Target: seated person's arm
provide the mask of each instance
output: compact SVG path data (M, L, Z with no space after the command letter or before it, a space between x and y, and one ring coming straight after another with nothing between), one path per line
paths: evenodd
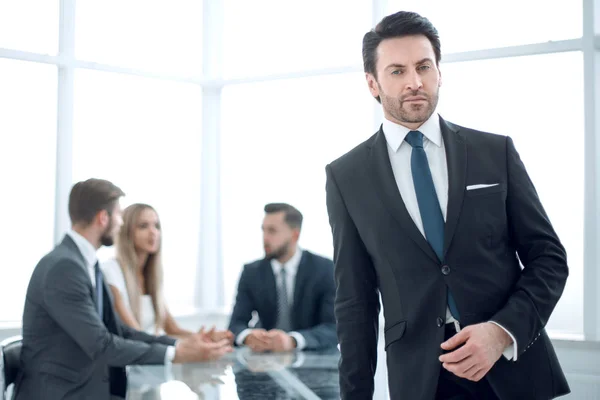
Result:
M305 340L305 344L304 349L319 349L337 346L337 339L334 310L335 290L335 284L333 274L333 263L329 264L321 266L323 273L321 289L319 293L321 297L318 312L319 323L315 326L309 329L298 330L297 332L302 335Z
M145 343L125 339L110 333L99 316L86 284L85 272L81 266L70 260L64 260L59 268L54 268L46 275L43 287L43 297L45 308L54 321L74 340L90 359L112 366L122 366L134 364L163 364L167 346L173 344L172 340L168 343Z
M111 291L113 297L114 305L115 310L124 324L132 328L137 330L141 330L140 324L138 323L130 309L126 306L122 296L118 289L112 285L108 285Z
M193 334L194 332L189 331L184 329L179 326L168 309L165 312L165 318L164 329L167 335L178 338L182 338Z
M235 339L235 343L239 345L243 344L243 339L249 332L248 324L252 317L252 311L254 311L254 305L252 299L250 285L250 278L248 269L245 265L238 284L238 289L236 299L229 326L229 330L232 332Z

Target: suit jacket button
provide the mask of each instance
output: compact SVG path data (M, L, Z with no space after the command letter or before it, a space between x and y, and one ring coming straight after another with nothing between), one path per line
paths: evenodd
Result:
M442 265L441 271L443 275L448 275L450 272L450 267L448 265L444 265L443 267Z
M440 327L444 326L444 320L440 317L439 316L436 320L437 327L442 328Z

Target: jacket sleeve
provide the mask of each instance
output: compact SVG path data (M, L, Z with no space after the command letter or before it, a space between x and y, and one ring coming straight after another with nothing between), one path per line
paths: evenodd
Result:
M334 273L337 292L335 297L334 310L337 323L337 334L340 346L341 356L339 367L341 395L342 399L355 399L372 398L374 391L374 377L377 361L378 316L380 308L377 278L371 258L348 211L335 179L331 166L326 166L327 180L326 186L328 214L333 236L334 254Z
M86 281L84 269L74 261L69 259L59 260L60 266L50 269L45 276L42 291L43 301L48 312L58 325L77 343L90 359L115 367L137 364L160 364L164 363L167 346L159 343L146 343L134 340L129 340L110 333L98 315Z
M236 337L244 330L248 328L248 324L252 317L252 313L255 309L251 292L250 272L247 265L245 266L239 279L237 295L236 296L236 300L230 321L229 329L234 335Z
M491 318L512 333L518 344L518 352L520 356L539 335L546 324L563 291L569 273L565 250L553 228L511 139L507 137L506 146L508 179L507 206L507 214L511 239L515 245L520 260L524 268L505 306Z
M319 323L315 326L309 329L300 330L296 331L306 339L306 345L305 349L312 350L333 347L337 346L337 338L336 334L334 309L335 289L335 284L333 276L333 267L330 261L323 265L318 265L322 274L321 281L321 297L319 307Z

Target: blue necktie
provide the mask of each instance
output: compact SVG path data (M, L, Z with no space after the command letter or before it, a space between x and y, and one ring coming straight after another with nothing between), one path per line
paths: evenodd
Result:
M407 135L405 139L412 147L411 160L411 165L413 181L420 213L426 238L430 244L440 261L443 262L444 230L444 221L428 162L427 156L423 147L423 134L418 131L410 131ZM449 289L447 292L447 303L451 313L455 319L459 320L459 315L457 307L453 297Z
M101 271L99 267L99 263L97 261L94 267L95 273L95 281L96 287L95 285L96 295L96 307L99 315L102 320L103 316L103 280Z

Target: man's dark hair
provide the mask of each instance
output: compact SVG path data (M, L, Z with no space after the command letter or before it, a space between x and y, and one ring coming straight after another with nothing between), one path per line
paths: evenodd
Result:
M302 225L303 217L299 210L292 206L288 204L284 203L269 203L264 208L265 213L270 214L281 212L285 212L285 221L290 227L294 229L296 228L300 230Z
M112 183L106 180L92 178L87 180L76 183L72 188L70 193L68 206L70 219L73 224L80 223L87 225L91 223L98 212L105 210L110 214L113 210L119 198L125 195L121 189Z
M362 52L363 56L364 71L371 74L377 79L377 73L376 69L377 57L376 51L379 45L384 39L401 37L415 35L423 35L427 37L431 43L435 54L437 65L441 60L441 46L438 31L427 18L423 17L416 13L412 12L401 11L394 14L387 16L380 21L375 28L364 35Z

